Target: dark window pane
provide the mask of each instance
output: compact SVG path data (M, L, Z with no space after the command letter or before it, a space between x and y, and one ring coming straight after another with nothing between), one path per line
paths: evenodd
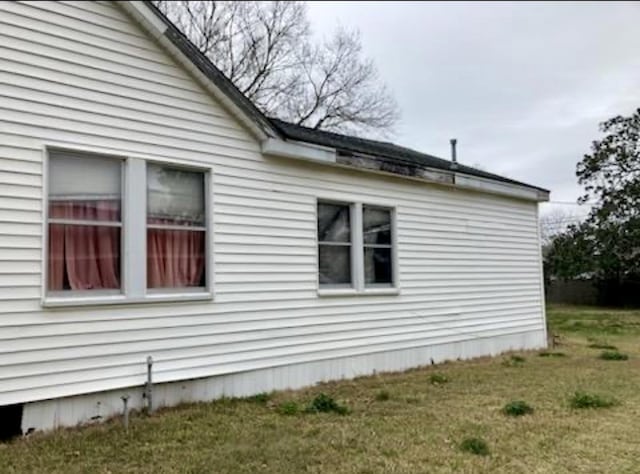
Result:
M205 226L204 173L172 168L149 163L147 167L147 222L151 224L169 224L174 225Z
M147 229L147 270L148 288L172 288L205 287L205 232L199 231L156 229Z
M348 205L344 205L323 203L318 203L318 240L321 242L351 242L350 227L350 210Z
M391 252L391 248L365 248L364 256L365 276L365 284L392 284L392 273Z
M320 284L327 285L338 285L351 284L351 250L350 246L341 246L319 245L319 278Z
M107 226L71 225L50 224L48 240L48 289L52 291L73 290L120 289L120 228Z
M363 210L363 236L365 244L391 244L391 213L389 210L378 208L365 206Z

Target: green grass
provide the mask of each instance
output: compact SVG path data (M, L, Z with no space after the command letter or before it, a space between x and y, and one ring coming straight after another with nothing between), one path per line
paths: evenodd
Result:
M321 385L304 390L280 392L243 399L227 399L162 410L150 416L132 413L129 431L125 433L120 419L78 429L61 430L51 434L37 434L0 446L0 473L24 473L259 473L414 473L529 473L602 472L635 473L640 455L640 393L637 375L640 371L640 346L637 328L640 321L640 311L615 311L561 306L548 308L551 332L559 334L560 345L548 351L566 353L567 357L537 357L538 352L524 353L525 363L515 362L518 368L502 366L509 356L455 362L393 374L383 374ZM630 355L628 362L616 363L599 359L589 344L603 341ZM334 412L304 413L322 393L349 412L345 417ZM501 413L506 400L524 400L535 409L534 415L512 418ZM490 455L473 455L461 446L469 437L484 441L490 450ZM604 409L575 409L571 406L577 390L581 405L599 404L590 397L619 402ZM451 382L433 385L429 377L437 373ZM376 401L376 395L385 391L392 395L386 401ZM600 334L593 324L618 329ZM583 320L583 325L568 324Z
M483 439L477 438L465 438L460 445L461 451L471 453L476 455L485 456L489 456L490 452L488 445Z
M244 398L245 401L261 404L265 404L271 399L271 395L272 394L263 392L263 393L256 394L256 395Z
M518 400L507 403L502 410L504 414L508 416L515 417L523 416L529 414L533 414L534 410L526 401Z
M570 398L570 406L575 409L585 409L608 408L619 404L616 400L608 396L577 391Z
M434 385L441 385L445 384L449 382L449 380L447 376L441 373L432 373L434 374L430 374L429 379L430 383Z
M512 354L502 360L502 365L506 367L522 367L525 362L526 362L526 358L520 355L514 354Z
M375 397L376 401L388 401L390 398L390 394L389 392L385 390L382 390L378 392Z
M538 355L541 357L566 357L567 355L563 352L541 351Z
M297 415L301 411L299 405L294 401L284 401L278 405L278 410L280 414L287 415Z
M349 413L349 411L347 407L336 402L334 398L324 393L320 393L310 402L305 411L307 413L333 413L341 415L345 415Z
M579 334L589 337L591 342L600 342L600 338L615 336L625 336L640 335L640 312L636 310L627 310L590 307L579 307L564 305L555 305L547 315L549 323L554 330L563 333ZM609 347L598 347L605 349Z
M627 354L624 354L617 351L603 351L599 356L599 358L603 360L620 361L625 361L629 358Z
M587 347L597 349L616 350L617 350L617 347L610 344L604 343L592 343L587 345Z

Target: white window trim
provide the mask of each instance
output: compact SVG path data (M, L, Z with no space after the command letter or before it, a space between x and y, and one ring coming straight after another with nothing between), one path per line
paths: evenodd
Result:
M371 202L352 201L339 199L326 198L317 198L315 207L316 237L316 258L317 294L321 297L367 296L400 295L397 231L397 211L395 206ZM351 242L351 272L352 282L350 287L325 285L321 285L319 279L319 245L317 227L317 211L319 203L337 204L350 206ZM365 286L364 265L363 211L363 206L376 207L389 210L391 214L391 261L392 280L391 285Z
M80 147L49 143L43 148L43 169L42 202L43 216L42 239L41 306L51 308L81 306L201 301L209 301L214 299L214 287L213 210L213 184L214 174L212 168L202 164L182 161L161 159L157 157L124 154L121 152L91 147ZM121 236L121 290L111 290L48 292L48 229L49 181L50 156L51 152L68 152L102 156L122 161L122 216L120 225L123 230ZM205 226L197 228L205 232L205 274L206 288L182 288L148 289L146 274L147 213L146 204L146 185L142 192L139 183L146 183L146 163L151 163L188 169L204 173L205 185ZM135 194L139 199L128 199Z

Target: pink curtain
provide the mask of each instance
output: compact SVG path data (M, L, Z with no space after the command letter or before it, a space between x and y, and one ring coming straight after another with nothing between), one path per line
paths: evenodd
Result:
M153 229L148 229L147 247L147 275L149 288L175 288L203 286L203 280L205 264L204 252L205 246L205 232L185 230Z
M49 224L48 290L57 291L67 289L77 290L98 289L120 289L120 228L95 225ZM91 221L120 221L120 201L108 200L95 200L93 201L50 201L49 214L51 219L67 219Z

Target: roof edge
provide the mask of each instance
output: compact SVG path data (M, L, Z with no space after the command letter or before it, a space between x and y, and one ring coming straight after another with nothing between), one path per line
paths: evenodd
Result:
M532 191L540 202L547 201L550 194L549 190L458 163L454 168L451 161L404 147L391 143L349 136L288 123L278 119L271 119L288 142L301 143L307 143L311 145L326 147L334 151L337 157L337 161L356 167L365 162L361 160L380 162L375 165L369 163L364 167L368 169L374 168L406 177L419 177L427 171L431 174L436 173L439 178L435 181L441 181L440 177L444 174L462 177L468 176L483 182L493 182Z
M507 182L471 175L463 172L450 169L446 170L413 163L403 162L383 157L356 153L345 154L334 148L303 141L287 140L273 138L263 141L262 146L262 152L265 156L310 162L318 164L391 176L439 185L451 188L464 189L489 194L498 195L535 202L545 202L549 200L549 191L516 182Z

